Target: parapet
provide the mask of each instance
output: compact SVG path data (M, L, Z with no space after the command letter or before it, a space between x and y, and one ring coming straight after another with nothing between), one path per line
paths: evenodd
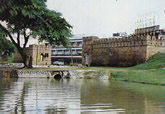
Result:
M51 45L50 44L46 44L38 45L34 44L32 45L28 45L30 46L25 49L40 49L38 48L43 49L51 49Z
M152 26L154 27L150 27L138 29L135 30L135 34L133 34L127 37L117 38L111 37L113 38L98 38L97 36L93 36L85 37L83 39L85 48L88 45L93 46L90 48L95 49L105 48L112 47L110 48L115 47L127 47L144 46L148 46L146 45L155 46L161 46L161 47L165 45L165 35L161 34L160 35L161 31L159 30L159 26Z
M154 26L148 27L136 29L135 32L136 35L143 34L151 34L156 31L159 31L159 25Z
M143 46L151 45L156 46L164 46L165 36L161 36L159 39L155 39L149 35L145 36L141 36L140 38L140 36L132 35L132 36L120 38L108 38L96 39L91 42L92 47L93 46L92 48L94 49L107 48L111 47L109 48L116 47L128 47Z
M86 36L88 37L83 37L83 42L87 42L92 41L100 38L96 37L98 36Z

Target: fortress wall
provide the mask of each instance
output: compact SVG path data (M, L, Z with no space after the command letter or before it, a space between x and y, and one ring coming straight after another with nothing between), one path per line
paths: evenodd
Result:
M84 37L83 46L83 64L85 64L85 57L87 53L90 57L90 63L88 63L92 65L103 66L131 66L143 63L148 60L148 59L154 55L159 52L165 52L165 31L159 29L159 25L155 26L145 28L137 29L136 29L134 34L128 37L118 38L106 38L100 39L97 37Z
M149 35L143 35L139 36L135 35L127 38L123 38L115 39L114 38L110 39L111 38L107 39L107 38L102 39L90 37L90 41L89 38L89 36L85 41L84 39L83 50L84 48L83 52L85 53L88 53L90 56L90 64L94 66L131 66L143 63L150 58L150 57L159 52L165 52L164 49L165 49L164 46L165 44L163 38L159 39L153 36ZM84 60L85 62L85 57Z
M51 46L49 45L42 45L36 46L38 45L31 45L33 46L29 47L30 51L32 54L31 53L32 59L32 65L51 65ZM43 57L40 56L44 55L43 56ZM48 54L47 56L45 55Z
M147 60L157 53L161 52L159 53L165 53L165 42L164 38L162 39L157 40L159 39L156 40L148 40L147 43L147 51L146 58Z
M36 65L51 65L51 46L49 45L31 45L24 50L25 52L28 57L27 58L28 60L26 61L31 63L29 64ZM20 54L18 52L15 58L18 58L13 62L23 62L23 61ZM44 56L47 54L49 56ZM40 56L44 55L43 56L43 57Z
M92 54L92 61L91 65L97 65L114 66L132 66L138 64L139 64L146 61L146 47L147 49L146 43L147 43L145 39L139 40L141 39L131 38L125 38L121 39L101 39L97 41L93 41L93 46L92 44L93 49Z
M88 56L89 60L88 59L90 65L92 61L91 57L92 59L92 54L93 48L92 50L93 47L92 46L93 40L99 40L99 38L95 36L91 36L89 37L84 37L83 39L82 52L82 56L83 54L82 59L82 64L85 65L85 57Z

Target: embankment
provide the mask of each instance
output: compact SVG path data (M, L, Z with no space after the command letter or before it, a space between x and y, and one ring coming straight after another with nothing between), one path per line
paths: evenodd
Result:
M136 67L125 68L117 70L112 70L112 79L116 80L120 80L124 81L140 83L148 84L161 85L165 86L165 54L163 53L159 53L157 54L147 61L146 63L135 66Z

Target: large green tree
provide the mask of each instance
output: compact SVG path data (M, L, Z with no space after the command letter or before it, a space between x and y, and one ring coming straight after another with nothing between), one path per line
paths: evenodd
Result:
M63 18L59 12L48 10L46 4L46 0L0 0L0 18L1 22L0 23L0 27L7 35L15 46L22 57L24 63L26 67L28 66L26 63L27 56L25 52L25 49L30 38L33 38L38 37L40 41L44 40L50 42L50 44L57 44L62 43L63 45L67 45L68 41L68 37L72 36L71 35L71 25L67 23L67 21ZM24 43L21 47L20 41L22 37L20 36L23 36ZM14 40L14 36L16 36L16 40Z

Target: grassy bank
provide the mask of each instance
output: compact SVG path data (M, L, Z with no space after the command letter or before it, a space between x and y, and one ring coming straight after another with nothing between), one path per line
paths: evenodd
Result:
M160 70L135 70L119 71L112 71L112 79L117 80L132 82L140 83L149 84L160 85L164 85L165 87L165 70L164 70L158 69Z
M88 69L99 70L103 70L110 71L112 75L111 76L112 79L115 80L125 81L129 82L133 82L147 84L161 85L165 86L165 53L159 53L155 55L146 62L142 64L132 67L117 68L113 67L95 67L85 68Z
M143 64L138 65L133 67L127 68L120 70L122 69L116 70L112 70L112 79L117 80L127 81L130 82L134 82L148 84L161 85L165 86L165 55L164 53L158 53L145 63Z
M165 53L159 53L155 55L149 59L146 63L138 65L134 67L131 68L134 69L158 69L165 68Z
M46 68L34 68L30 70L54 70L54 69L59 70L91 70L104 71L111 72L111 78L114 80L118 80L132 82L148 84L161 85L165 86L165 54L163 53L158 53L149 60L146 63L142 64L132 67L121 68L109 67L74 67L64 67ZM29 70L30 69L23 69L25 70Z

